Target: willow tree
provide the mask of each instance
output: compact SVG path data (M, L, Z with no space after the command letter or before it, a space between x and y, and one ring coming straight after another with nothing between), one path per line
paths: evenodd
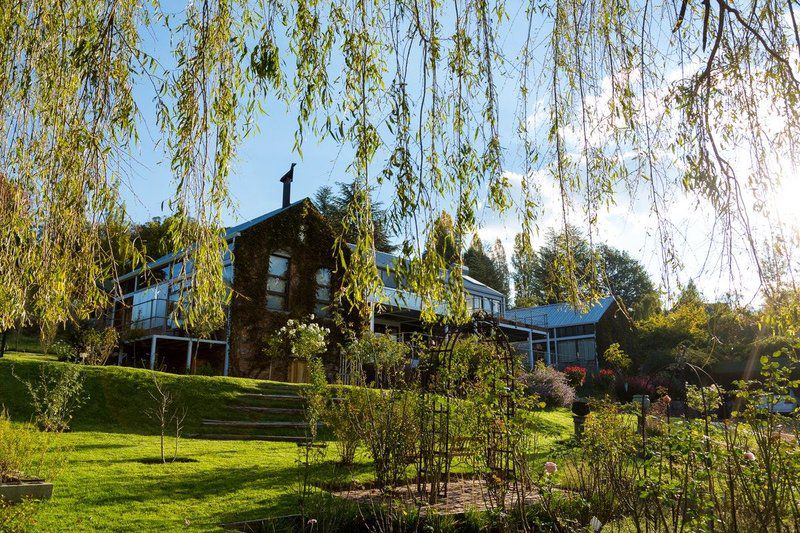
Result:
M219 326L229 294L222 281L221 258L226 248L220 223L229 204L227 181L239 145L264 107L290 104L297 113L296 150L318 137L331 137L346 146L356 190L344 221L347 234L356 236L352 249L340 238L336 245L345 270L341 299L365 313L381 286L373 258L370 188L380 182L394 189L391 221L409 261L398 265L422 300L426 318L444 301L457 321L466 315L460 267L463 251L487 212L520 218L523 230L520 247L528 248L542 210L558 209L565 225L578 217L594 247L599 213L624 189L647 198L656 219L665 287L678 263L668 202L678 191L687 191L713 208L722 245L720 253L732 275L742 248L768 288L763 249L784 254L792 234L775 247L770 233L759 235L756 214L775 226L781 220L762 207L781 179L776 166L796 164L799 37L794 4L788 0L733 3L726 0L655 2L559 0L525 5L479 0L428 1L400 0L196 0L172 14L156 0L62 0L54 2L11 0L0 9L0 166L3 172L0 224L0 328L34 320L49 331L61 322L83 318L108 302L97 282L114 274L100 237L106 222L124 215L118 187L131 181L129 145L138 138L134 84L153 86L161 132L174 175L172 244L193 258L192 296L180 307L186 325L202 332ZM440 256L427 237L442 210L451 211L458 258L455 266ZM517 86L516 139L502 138L500 87ZM167 36L176 67L167 67L145 44L144 33ZM522 157L521 191L513 190L503 162L514 147ZM569 286L579 283L569 242L559 260ZM559 190L560 206L543 205L537 189L550 179ZM509 35L519 36L520 49L506 47Z

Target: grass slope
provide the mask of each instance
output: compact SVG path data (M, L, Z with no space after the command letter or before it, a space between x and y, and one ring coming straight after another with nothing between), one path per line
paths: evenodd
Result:
M154 404L149 392L153 390L153 378L150 370L112 366L102 367L76 366L84 376L84 386L89 398L86 403L76 414L72 424L73 431L104 431L143 434L156 434L157 428L145 411ZM239 378L176 375L157 372L157 377L188 410L186 421L186 433L197 432L202 418L225 418L230 416L226 406L242 393L265 392L259 381ZM28 392L21 380L36 382L44 365L67 365L56 361L50 356L15 353L10 353L0 360L0 403L7 409L13 421L29 421L33 413ZM300 385L272 382L269 388L270 393L299 394Z
M151 373L147 370L113 367L80 367L90 399L74 418L71 432L56 436L56 443L65 450L67 465L56 477L53 499L43 504L38 515L37 531L132 531L217 530L220 523L268 517L297 512L299 501L297 496L302 472L298 466L298 447L292 443L225 441L182 439L178 456L197 462L166 464L144 464L140 461L159 456L157 429L144 411L153 403L148 392L152 386ZM225 417L225 405L241 392L263 392L263 382L248 379L158 374L189 408L186 432L194 432L202 418ZM32 413L26 389L12 374L28 380L37 378L43 365L62 365L50 357L30 354L11 354L0 360L0 401L14 421L29 421ZM555 448L571 430L571 418L566 410L543 412L539 419L537 456ZM311 480L370 479L371 470L368 458L361 450L355 467L346 471L334 463L334 447L328 447L324 460L311 471ZM270 392L297 393L298 385L271 383Z

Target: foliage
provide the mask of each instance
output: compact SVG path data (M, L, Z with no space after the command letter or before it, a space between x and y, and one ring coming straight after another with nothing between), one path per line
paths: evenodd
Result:
M508 294L508 269L505 259L505 252L502 247L502 243L496 243L494 248L488 254L479 237L475 234L469 247L464 254L463 258L464 264L468 269L468 275L473 278L505 294Z
M536 257L535 253L530 245L529 236L523 233L519 233L515 235L513 252L511 258L511 263L513 271L512 276L515 294L514 301L514 307L530 307L538 305L538 300L535 292L536 282L534 267L536 263Z
M435 221L429 236L429 243L426 249L426 253L430 253L435 252L442 260L447 265L458 264L461 251L460 243L456 243L455 238L455 232L452 217L446 211L442 211Z
M268 335L263 353L270 363L270 378L272 372L271 368L273 359L282 359L288 357L299 359L305 362L309 365L318 358L327 348L326 339L330 332L329 328L324 327L313 321L315 316L313 314L304 319L289 319L279 330ZM324 368L322 370L324 377Z
M319 188L314 195L314 204L328 221L337 235L346 229L343 225L349 206L354 200L356 191L354 183L337 182L335 192L332 187L325 185ZM381 203L374 200L370 202L372 210L372 226L374 233L373 237L376 250L391 253L395 251L397 247L392 244L392 237L387 211L383 208ZM348 242L354 242L356 236L352 227L345 236ZM374 188L369 194L374 195Z
M81 362L88 365L105 365L110 357L117 348L119 340L119 335L116 329L112 327L101 329L90 328L85 330L82 336L83 351L81 354Z
M0 483L19 479L21 477L51 477L55 465L57 450L52 449L52 438L49 434L38 431L31 424L21 423L12 423L6 412L2 411L0 415Z
M403 381L405 369L409 361L410 347L388 335L382 335L364 331L363 335L345 347L343 356L354 374L354 383L379 387L391 387ZM368 375L364 371L365 364L371 370L372 380L368 379Z
M567 407L571 405L575 398L575 390L570 384L566 375L553 367L548 366L539 360L532 371L523 376L522 380L525 386L526 394L534 394L549 407Z
M620 372L626 371L631 365L631 359L620 347L619 343L614 342L610 345L603 354L603 358L605 362L615 368Z
M572 366L565 367L563 371L570 385L574 388L579 388L585 383L587 371L585 367L572 365Z
M406 467L414 462L421 435L418 422L417 395L412 392L393 389L379 389L357 388L348 400L354 404L351 412L356 418L354 422L372 459L376 483L382 490L404 479Z
M411 9L366 2L248 2L241 0L202 0L173 15L157 1L146 11L134 1L70 2L38 9L13 2L0 21L2 55L0 123L2 183L0 282L0 330L19 322L38 322L49 335L63 322L83 319L109 302L96 281L109 278L113 268L99 236L112 220L125 219L119 192L131 176L129 145L139 137L138 104L154 98L160 134L175 181L168 205L175 215L169 226L171 249L188 251L196 266L191 298L181 297L187 327L205 333L220 327L230 295L223 283L220 258L228 246L222 237L223 211L231 207L227 181L239 146L267 103L296 110L295 148L300 154L309 133L345 144L355 189L341 232L353 236L354 254L345 257L346 238L339 239L346 300L364 316L381 283L374 265L374 225L369 191L379 182L392 187L391 223L401 236L410 267L420 273L437 271L435 254L425 255L425 239L443 206L454 213L455 243L474 233L484 212L501 215L516 207L527 239L545 207L537 184L547 177L556 191L564 229L579 205L592 253L602 210L620 199L621 193L644 195L655 221L663 283L669 293L670 272L679 265L669 218L675 191L685 191L719 219L722 262L733 272L741 244L772 294L754 218L778 228L783 210L764 208L764 198L781 186L781 168L796 155L799 85L795 71L797 36L794 3L682 2L679 7L646 3L528 4L524 16L510 16L509 2L437 3ZM500 87L511 86L518 87L517 132L521 146L521 199L511 197L513 172L503 172L508 140L500 136ZM555 254L568 301L577 302L584 292L578 285L600 270L580 268L571 238ZM427 305L443 293L445 281L422 274L420 284ZM170 61L158 57L146 35L163 32ZM768 248L793 246L776 231L768 237ZM505 35L526 35L519 50L507 50ZM647 28L672 28L675 39L664 39ZM507 68L518 51L520 68ZM139 82L153 91L133 90Z
M528 305L541 305L553 303L581 301L586 302L598 296L612 295L625 307L631 307L630 314L637 319L645 318L659 310L659 300L655 288L642 264L626 253L604 244L593 247L578 228L569 225L559 232L550 229L545 244L535 251L526 252L519 236L515 240L515 256L512 260L519 275L522 289L520 293Z
M616 377L614 370L606 368L600 369L600 370L595 378L595 382L601 391L612 391Z
M384 488L395 483L403 477L406 467L413 462L414 453L420 437L416 393L410 392L404 371L408 361L408 347L387 336L367 333L345 349L345 357L349 364L351 383L361 386L349 390L346 399L347 405L339 407L336 414L348 417L347 421L337 420L340 427L334 431L351 435L350 442L354 444L354 435L359 434L373 461L376 480L379 487ZM368 364L374 375L373 384L384 388L376 390L367 388L368 378L364 366Z
M715 385L701 386L687 383L685 386L686 394L686 400L688 407L698 412L703 416L709 416L717 412L722 405L724 394L724 390Z
M353 397L355 393L351 389L343 388L339 394L341 401L332 401L323 414L325 424L332 432L335 438L334 445L338 452L339 463L343 465L353 465L358 446L364 441L360 430L358 406Z
M41 365L39 376L36 381L27 381L17 377L25 386L31 399L35 419L40 429L50 432L60 432L68 430L75 411L79 409L88 399L84 392L84 380L82 375L75 366L67 364L61 367Z

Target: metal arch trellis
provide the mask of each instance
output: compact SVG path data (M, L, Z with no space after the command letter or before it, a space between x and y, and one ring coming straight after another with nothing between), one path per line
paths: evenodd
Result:
M453 400L465 400L456 390L452 381L453 357L456 345L462 339L475 335L480 344L491 346L491 363L497 371L489 384L492 390L488 391L493 401L492 420L486 426L485 436L481 439L486 448L486 466L491 478L505 486L508 482L517 479L510 422L516 414L515 379L517 362L508 339L498 326L496 319L482 315L475 315L468 323L459 326L441 325L435 334L430 335L424 357L419 366L419 410L421 435L417 459L417 488L419 493L427 493L431 504L447 496L454 454L454 444L451 429Z

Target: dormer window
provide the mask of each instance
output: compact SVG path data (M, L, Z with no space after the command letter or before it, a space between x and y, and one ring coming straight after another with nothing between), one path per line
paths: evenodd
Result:
M267 298L266 305L269 310L283 311L287 309L286 303L288 291L289 279L289 258L281 255L270 255L269 262L269 269L267 281Z

